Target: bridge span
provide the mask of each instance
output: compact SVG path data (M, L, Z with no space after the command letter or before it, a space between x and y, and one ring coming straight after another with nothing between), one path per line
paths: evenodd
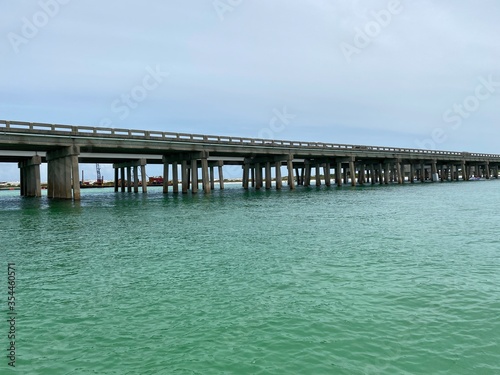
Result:
M250 187L271 189L273 178L275 189L281 189L285 180L291 190L300 185L309 186L313 175L315 185L347 184L380 184L433 181L468 181L471 177L498 178L500 162L500 155L405 148L277 140L139 130L37 123L0 120L0 162L17 162L20 170L21 195L41 197L40 166L42 162L47 162L48 198L80 199L79 163L112 163L115 170L115 191L138 191L140 168L142 191L147 192L146 164L164 164L164 177L163 192L168 193L170 171L173 193L178 193L181 184L181 193L198 192L200 168L202 188L206 194L215 188L214 168L218 169L220 188L224 189L223 167L229 165L241 166L242 184L246 190ZM282 176L282 166L286 171L286 176Z

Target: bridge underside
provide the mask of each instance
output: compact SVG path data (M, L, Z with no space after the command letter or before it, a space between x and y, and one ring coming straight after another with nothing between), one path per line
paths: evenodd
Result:
M230 158L212 157L206 152L171 153L162 155L149 155L143 159L140 154L129 155L123 154L98 154L80 153L78 148L73 146L32 155L23 152L13 155L0 151L0 162L17 162L20 170L21 195L29 197L41 197L40 164L47 163L48 180L47 193L49 198L80 200L79 163L111 163L115 170L114 182L115 191L147 192L146 168L147 164L163 164L163 191L167 194L170 188L176 193L197 193L201 181L201 189L206 193L210 193L215 187L215 170L217 170L219 188L224 189L223 166L237 166L241 173L242 188L269 189L282 189L284 181L292 190L299 185L308 186L350 185L428 182L468 180L472 177L487 178L498 178L500 162L480 161L425 159L418 160L394 158L338 157L296 158L291 155L259 155L248 157L234 157Z

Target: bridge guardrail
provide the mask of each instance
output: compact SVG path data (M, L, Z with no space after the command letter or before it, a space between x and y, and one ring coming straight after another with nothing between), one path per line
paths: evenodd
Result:
M408 148L401 148L382 146L374 146L339 144L315 142L292 141L226 136L206 135L198 134L151 131L133 129L107 128L84 126L77 126L57 124L38 123L0 120L0 131L41 132L56 135L87 136L104 136L104 137L125 139L168 140L228 144L235 145L251 145L276 146L296 148L303 147L334 150L381 152L390 152L404 154L410 153L415 154L431 155L459 156L496 158L500 159L500 155L494 154L489 154L420 149Z

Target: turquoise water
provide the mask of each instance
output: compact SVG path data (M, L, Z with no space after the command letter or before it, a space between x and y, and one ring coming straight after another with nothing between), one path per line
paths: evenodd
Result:
M500 181L494 181L332 188L300 188L295 191L244 191L236 184L210 195L163 195L160 189L150 189L149 194L117 193L104 189L83 191L82 202L50 201L46 199L20 199L17 192L0 192L0 284L7 286L7 262L16 262L17 295L16 371L7 367L7 358L0 359L0 374L500 374L500 239L499 235ZM1 302L0 347L7 349L7 305Z

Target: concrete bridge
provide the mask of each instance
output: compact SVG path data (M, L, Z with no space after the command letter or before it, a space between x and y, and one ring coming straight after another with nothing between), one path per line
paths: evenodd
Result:
M143 193L147 191L146 164L164 164L164 179L163 192L168 193L169 170L172 174L172 190L179 193L179 182L183 193L198 191L200 168L202 188L208 194L215 187L214 168L218 169L220 188L224 189L223 180L223 165L239 165L242 172L242 185L246 190L250 187L271 189L274 174L275 189L282 189L284 179L291 190L297 185L309 186L313 175L315 185L320 186L323 180L328 187L332 182L337 185L408 183L431 181L468 181L470 177L499 178L500 155L388 147L277 140L166 132L36 123L0 120L0 162L17 162L20 168L21 196L41 196L40 166L43 161L48 164L48 197L80 200L79 163L113 163L115 170L115 190L139 191L138 169L141 169ZM287 175L282 177L282 167L286 167Z

